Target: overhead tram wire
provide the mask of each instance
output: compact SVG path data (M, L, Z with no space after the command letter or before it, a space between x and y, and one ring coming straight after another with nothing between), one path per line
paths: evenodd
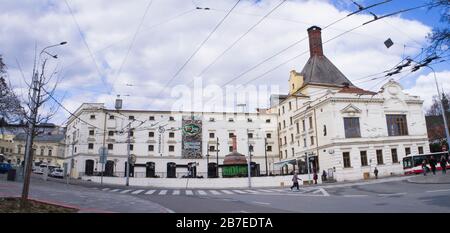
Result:
M348 30L322 43L322 45L327 43L350 32L362 27L368 24L389 16L395 15L396 14L405 12L421 8L432 5L434 4L426 4L424 5L407 9L398 11L384 16L378 17L377 18L364 23L358 26ZM263 77L268 74L282 66L288 63L309 52L309 50L306 51L295 56L270 69L263 73L263 74L259 75L245 83L246 84L247 84L258 79ZM240 77L237 77L222 85L226 85Z
M270 15L285 3L286 3L287 0L281 0L280 3L279 3L274 7L259 20L254 24L244 33L236 40L229 46L220 54L210 63L196 76L198 77L202 75L211 67L222 57L230 50L240 41L246 36L254 29L260 24Z
M237 0L235 4L233 6L226 14L218 23L208 35L199 45L196 49L183 64L175 73L163 87L162 89L157 96L160 96L165 90L180 73L200 50L204 45L224 22L241 1L242 0Z
M231 83L236 80L260 66L273 58L281 54L295 46L304 41L308 39L308 36L306 36L300 39L301 40L296 41L285 48L276 53L261 61L260 62L241 73L234 77L230 80L223 84L224 86ZM332 22L324 27L323 27L322 31L332 26L349 17L353 15L376 6L390 2L393 0L389 0L385 1L368 6L363 9L360 9L345 16Z

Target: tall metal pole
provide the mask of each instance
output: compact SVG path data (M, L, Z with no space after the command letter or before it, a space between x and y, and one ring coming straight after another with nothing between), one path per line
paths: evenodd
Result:
M130 166L130 150L131 132L131 121L128 125L127 140L127 161L126 178L126 186L129 186L129 182Z
M306 154L306 158L307 162L306 162L308 170L308 184L311 184L310 168L310 164L309 157L308 153L304 153Z
M266 137L264 143L265 141L265 162L266 172L266 176L268 176L268 169L267 154L267 150L268 142L267 144L267 139Z
M249 134L249 130L247 128L247 145L249 157L248 164L248 187L251 188L251 157L250 144L248 134Z
M217 164L216 175L218 179L219 177L219 157L218 159L219 155L219 139L217 136L216 149L216 156L217 162L216 166Z
M445 130L447 142L450 146L450 137L449 130L445 113L445 110L442 101L442 97L437 80L436 73L434 69L430 66L425 66L429 68L433 71L436 86L437 90L439 96L438 97L440 106L443 119ZM450 152L450 149L446 149L449 150Z
M105 109L104 110L105 115L104 120L104 125L103 136L102 153L103 154L99 155L103 157L106 152L105 143L106 145L106 127L107 113ZM107 162L103 160L101 171L101 185L103 185L103 177L105 162Z

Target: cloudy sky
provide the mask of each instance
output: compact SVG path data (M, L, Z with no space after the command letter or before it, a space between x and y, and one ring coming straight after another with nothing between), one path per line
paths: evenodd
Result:
M307 39L256 67L257 64L305 37L307 28L313 25L324 27L358 9L350 0L289 0L279 6L280 0L241 0L229 15L205 43L207 36L235 4L237 0L134 0L130 1L112 0L0 0L0 51L8 67L9 78L18 95L26 93L25 84L19 68L19 64L28 82L31 76L35 47L39 52L43 47L65 41L69 44L48 51L59 56L48 68L56 68L60 82L56 95L70 111L74 111L84 102L101 102L112 108L115 97L120 94L124 100L124 107L128 109L145 109L168 110L178 96L177 91L191 87L195 77L201 76L204 87L210 91L223 87L228 81L240 76L230 85L247 84L274 87L272 91L286 92L289 72L293 70L301 71L309 56ZM325 54L349 79L362 88L377 91L383 83L382 75L370 76L377 79L363 78L392 68L407 56L420 58L421 48L427 47L426 37L439 22L439 11L423 8L377 21L344 34L324 45ZM392 77L401 82L405 90L424 99L428 107L435 92L433 73L428 69L424 69L406 76L406 72ZM331 39L372 19L370 14L363 12L344 19L322 31L323 41ZM372 9L373 13L382 15L404 9L425 4L428 0L394 1ZM445 90L450 90L450 62L446 61L434 65L439 80ZM54 121L59 124L67 118L68 113L61 109ZM236 43L238 39L275 7L273 12ZM380 2L379 0L357 0L359 4L368 5ZM387 49L383 42L390 37L395 45ZM218 60L215 59L233 44ZM200 47L199 51L190 59L191 55ZM210 8L206 11L195 7Z

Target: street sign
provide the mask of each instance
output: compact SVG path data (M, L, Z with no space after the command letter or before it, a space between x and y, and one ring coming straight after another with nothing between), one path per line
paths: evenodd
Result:
M105 164L107 159L108 151L109 150L105 147L101 147L99 150L100 160L99 162L103 164Z

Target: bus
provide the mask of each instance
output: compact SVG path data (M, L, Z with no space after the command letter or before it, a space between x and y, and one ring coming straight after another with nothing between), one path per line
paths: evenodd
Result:
M449 151L445 152L439 152L424 154L413 155L409 155L403 158L403 162L404 174L406 175L415 174L419 174L423 173L422 163L425 158L427 162L427 166L429 167L429 161L432 156L433 156L436 162L436 169L437 171L442 170L441 166L440 165L440 160L442 156L446 156L445 157L447 161L446 166L447 169L450 169L450 165L448 162L449 157Z

